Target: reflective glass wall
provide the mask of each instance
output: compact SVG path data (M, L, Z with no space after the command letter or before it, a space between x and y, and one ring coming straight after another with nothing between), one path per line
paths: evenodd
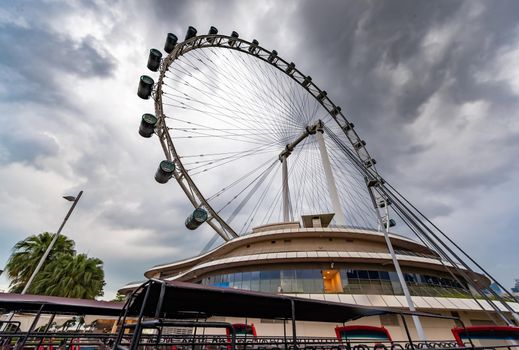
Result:
M347 269L320 270L316 269L287 269L285 270L268 270L231 273L216 275L202 279L201 284L257 291L275 293L279 292L288 293L333 293L356 294L404 295L402 290L396 272L386 271ZM423 296L464 297L469 296L468 288L460 284L453 279L414 273L404 273L411 294Z

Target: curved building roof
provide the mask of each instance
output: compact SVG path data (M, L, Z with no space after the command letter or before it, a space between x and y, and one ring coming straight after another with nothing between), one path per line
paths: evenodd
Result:
M362 263L391 264L391 257L388 252L384 233L366 229L338 227L310 227L300 228L298 223L286 223L284 224L272 224L254 229L253 233L234 239L225 243L209 252L194 257L154 266L145 272L146 278L159 278L173 280L190 281L205 273L226 268L284 263L335 262L351 262ZM442 261L436 253L424 245L409 238L392 233L389 236L398 258L402 265L445 271L445 267L451 266L448 262Z

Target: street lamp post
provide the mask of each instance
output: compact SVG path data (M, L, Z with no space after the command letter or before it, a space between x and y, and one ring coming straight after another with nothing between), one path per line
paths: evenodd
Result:
M63 198L69 201L72 201L73 203L63 221L57 232L54 236L51 242L47 248L44 254L41 258L37 266L33 272L29 280L20 294L26 294L35 277L40 270L43 264L44 263L57 240L64 226L71 214L84 191L80 191L76 197L70 196L64 196Z

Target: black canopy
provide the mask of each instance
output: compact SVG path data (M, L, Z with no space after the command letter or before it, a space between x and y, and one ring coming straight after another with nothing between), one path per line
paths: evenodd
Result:
M78 315L102 315L115 316L119 315L123 307L123 303L71 298L37 295L5 293L0 293L0 308L9 312L38 312L42 307L42 312L47 313L77 314Z
M128 315L138 315L143 306L143 316L152 317L182 318L199 316L221 316L276 319L290 319L292 315L292 305L294 306L295 320L329 322L345 322L367 316L395 313L432 317L444 317L439 315L398 310L394 309L365 307L356 305L288 296L201 285L192 283L151 280L142 285L136 296L129 304ZM143 303L148 292L148 301ZM160 315L155 313L160 306Z
M134 298L129 302L127 316L138 316L142 308L145 317L187 318L218 316L253 318L280 319L291 319L294 311L295 320L325 322L345 322L357 319L362 317L392 313L430 317L449 318L453 317L385 308L376 308L289 296L201 285L191 283L153 280L149 280L138 288ZM0 309L18 312L38 312L71 314L86 315L107 315L116 316L120 314L124 307L124 303L24 294L0 293ZM160 307L160 314L156 313Z

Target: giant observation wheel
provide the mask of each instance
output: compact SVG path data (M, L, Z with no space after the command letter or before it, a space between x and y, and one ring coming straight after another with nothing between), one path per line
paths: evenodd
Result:
M375 165L363 141L337 105L328 97L327 92L316 85L309 76L300 71L295 64L280 57L276 50L266 50L255 39L251 42L241 39L235 31L229 36L217 34L216 28L212 27L208 35L196 35L196 30L190 26L183 42L179 43L176 36L168 34L164 50L169 54L162 60L160 51L151 49L148 66L151 70L160 72L157 83L147 76L141 77L139 89L142 98L154 97L155 105L155 116L145 114L141 126L143 136L151 136L152 130L158 135L167 160L160 165L155 178L160 182L166 182L169 177L174 177L196 209L186 222L187 228L196 228L200 222L207 222L225 241L246 233L254 226L276 222L292 221L305 214L334 213L334 224L372 228L382 224L373 205L377 200L368 189L380 181Z
M503 306L519 323L519 317L506 301L491 288L485 292L480 281L475 280L473 271L477 270L504 290L509 298L518 301L513 295L458 245L390 184L379 176L374 160L366 149L366 145L342 111L310 77L299 70L294 63L281 58L275 50L268 50L260 46L257 40L245 41L235 31L229 36L218 34L217 28L211 27L207 35L198 35L195 28L189 27L184 41L180 43L174 34L168 33L164 49L167 54L164 58L159 50L150 49L147 68L158 73L157 83L149 76L141 75L137 95L144 99L154 99L155 114L143 114L138 132L144 137L158 136L166 159L160 163L155 175L156 182L165 183L174 177L195 209L186 219L186 227L194 230L205 222L216 232L215 236L227 241L248 233L256 226L296 221L303 215L329 214L328 218L334 217L332 226L362 227L383 230L402 286L406 285L389 238L389 228L395 225L394 217L398 217L407 233L415 235L424 245L437 252L448 272L457 279L447 264L493 308L506 324L512 323L502 311ZM404 289L409 308L414 308L409 292ZM421 327L415 319L417 329Z

